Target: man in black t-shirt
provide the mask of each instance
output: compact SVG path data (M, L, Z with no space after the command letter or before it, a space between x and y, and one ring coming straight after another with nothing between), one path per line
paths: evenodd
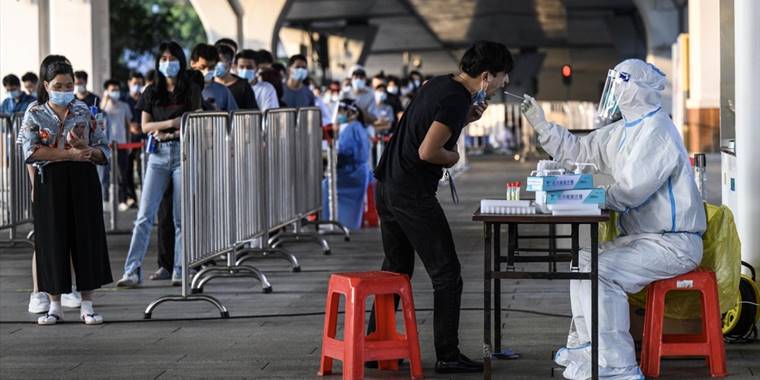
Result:
M508 83L508 74L513 64L511 55L503 44L479 40L467 50L461 60L459 74L435 77L421 88L403 115L375 171L377 181L376 203L381 223L381 231L385 256L382 269L412 276L416 251L432 280L434 291L434 336L437 361L435 369L440 373L482 372L483 364L469 359L460 353L458 346L458 332L462 285L460 265L447 219L436 197L436 191L444 169L456 164L460 158L456 150L456 143L465 125L480 118L487 105L486 99ZM373 320L369 329L374 330Z

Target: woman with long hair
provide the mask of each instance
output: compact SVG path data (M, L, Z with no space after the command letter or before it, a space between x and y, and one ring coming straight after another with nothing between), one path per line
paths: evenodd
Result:
M136 107L141 112L142 130L154 140L156 146L149 156L138 214L134 226L131 242L122 277L117 283L117 287L132 288L139 286L143 281L142 268L145 255L149 245L151 230L162 199L172 204L170 221L173 225L172 234L174 238L173 263L169 265L173 272L172 283L181 283L181 263L182 247L180 218L181 214L181 184L182 176L180 164L180 125L182 114L201 109L201 89L187 75L185 55L181 47L175 42L165 42L160 45L155 65L157 79L155 84L148 86L143 93ZM164 194L171 185L172 193L166 198ZM159 233L159 244L161 244L161 233ZM159 226L163 222L159 217Z
M71 63L64 56L50 55L41 62L36 102L31 104L23 118L20 137L26 162L36 166L34 177L33 207L38 288L50 296L50 307L46 314L38 318L38 325L51 325L63 320L61 305L61 293L69 293L72 288L71 266L74 270L77 288L81 291L80 319L88 325L103 323L103 317L93 311L92 299L94 290L112 281L103 217L101 188L95 165L108 165L110 151L103 128L97 124L84 103L74 98L74 73Z

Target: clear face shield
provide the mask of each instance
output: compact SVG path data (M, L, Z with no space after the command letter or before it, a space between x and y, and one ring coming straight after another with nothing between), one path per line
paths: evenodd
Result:
M614 122L622 118L618 105L621 92L624 83L630 79L630 75L624 72L620 72L613 69L609 69L608 74L598 106L596 117L597 126L603 126Z

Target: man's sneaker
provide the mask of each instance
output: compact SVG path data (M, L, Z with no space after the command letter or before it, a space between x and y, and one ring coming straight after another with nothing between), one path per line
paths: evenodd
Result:
M44 292L35 292L31 293L28 307L28 311L35 314L46 313L48 312L50 305L48 294Z
M167 280L172 278L171 273L162 267L160 267L154 274L150 276L150 280Z
M140 285L140 281L139 276L135 273L127 275L126 273L115 285L119 288L135 288Z
M81 305L81 293L73 289L72 292L67 294L62 294L61 299L61 306L69 308L79 308Z
M119 211L122 212L127 211L129 207L126 203L122 202L123 203L119 203L118 208Z

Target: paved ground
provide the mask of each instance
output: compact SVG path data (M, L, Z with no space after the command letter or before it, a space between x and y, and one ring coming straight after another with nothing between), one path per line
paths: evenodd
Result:
M154 313L155 321L142 321L145 305L159 296L179 292L164 282L148 282L144 288L137 290L115 290L111 285L97 292L96 310L104 315L108 323L91 328L76 322L77 310L66 310L67 323L59 326L40 327L32 323L37 317L25 312L31 285L29 270L31 252L27 249L4 249L0 255L0 379L61 378L129 378L133 379L204 378L315 379L319 361L326 284L330 272L378 269L382 259L378 230L364 230L347 243L338 238L331 239L333 256L322 256L315 245L291 246L302 262L303 273L290 273L286 261L269 259L253 262L269 276L275 293L263 294L253 279L223 279L212 281L206 288L206 293L218 297L228 308L233 318L229 320L197 320L217 317L216 310L204 303L164 304ZM504 340L506 345L522 353L524 358L514 361L503 361L495 363L495 378L525 379L548 378L552 372L551 352L564 341L569 321L568 289L565 281L521 281L504 281ZM480 198L502 196L503 182L523 178L534 164L520 164L498 157L474 159L470 171L459 178L458 187L462 203L456 207L450 203L448 189L442 188L440 196L450 220L462 264L465 281L460 333L461 347L466 354L476 358L481 351L482 317L482 254L481 227L469 219ZM413 281L424 367L428 379L477 379L481 376L436 376L433 371L434 359L432 343L432 291L428 276L420 268ZM760 344L727 346L731 378L742 379L760 375ZM671 361L664 363L664 379L708 377L702 360ZM114 279L119 277L128 245L129 235L111 235L109 241ZM368 370L367 378L408 378L408 372L392 373ZM155 268L155 247L154 243L147 257L147 269ZM525 309L559 315L549 316L521 312L516 309ZM133 215L125 214L122 221L129 223ZM716 182L720 175L713 173L709 178ZM720 192L711 184L713 197ZM165 320L170 318L189 318L183 321ZM316 315L291 316L298 313L312 313ZM336 372L340 372L340 362L336 362Z

